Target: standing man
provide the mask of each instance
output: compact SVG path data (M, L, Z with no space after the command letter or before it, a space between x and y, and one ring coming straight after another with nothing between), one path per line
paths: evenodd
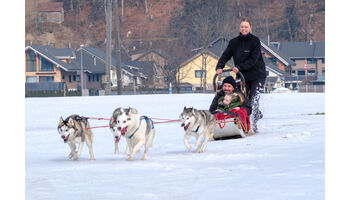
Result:
M264 91L264 87L266 76L266 69L261 52L261 46L259 38L252 34L251 33L251 24L249 19L243 18L240 24L240 32L238 36L229 41L229 43L219 60L216 67L216 73L221 74L224 67L227 62L233 57L234 62L235 66L232 71L236 73L241 72L244 76L246 84L246 89L248 98L253 108L252 112L253 118L252 128L254 132L258 131L257 125L257 121L263 117L262 113L259 108L260 93Z

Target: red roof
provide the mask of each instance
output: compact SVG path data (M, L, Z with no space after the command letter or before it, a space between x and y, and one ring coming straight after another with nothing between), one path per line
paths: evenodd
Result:
M51 12L56 11L61 11L61 10L63 7L63 2L47 2L45 3L38 3L37 7L37 11L47 11Z

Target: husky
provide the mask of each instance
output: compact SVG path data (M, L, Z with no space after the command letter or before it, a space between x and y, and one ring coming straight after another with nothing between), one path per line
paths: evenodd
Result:
M184 142L186 147L189 151L191 150L191 146L188 141L189 137L191 136L195 136L196 138L196 144L197 148L194 152L200 153L204 152L207 146L208 141L212 139L213 138L216 121L215 116L212 114L207 110L199 110L192 108L188 108L184 107L183 111L180 115L179 117L181 122L182 122L181 127L184 127L185 134L184 138ZM204 141L202 142L203 138L204 136Z
M78 160L82 150L83 144L85 141L89 149L90 159L91 160L95 160L92 148L92 141L93 143L92 133L90 129L89 130L90 126L88 121L87 118L77 115L75 115L75 114L68 117L64 120L60 116L58 127L58 131L62 138L65 144L67 142L72 152L68 155L69 159L74 158L74 160ZM78 151L76 151L76 143L78 143L79 144Z
M153 122L151 119L145 116L141 116L137 114L137 110L133 108L123 109L122 108L123 112L117 116L116 126L118 131L120 131L121 135L126 137L127 145L127 149L130 150L128 159L129 161L134 160L136 152L140 149L143 144L145 147L144 152L142 160L146 160L147 156L148 149L153 146L153 141L155 133Z
M117 117L121 115L124 113L124 109L120 107L114 110L111 118L109 124L110 130L113 134L114 141L115 147L115 154L117 155L119 154L119 150L118 145L122 135L121 132L121 130L118 130L117 125ZM125 154L129 154L130 152L128 144L126 148Z

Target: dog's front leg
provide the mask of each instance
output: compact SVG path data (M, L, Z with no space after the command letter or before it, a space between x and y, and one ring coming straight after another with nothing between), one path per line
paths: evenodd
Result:
M115 142L115 155L118 155L119 153L118 143Z
M79 158L82 151L83 143L84 142L79 142L78 153L77 151L77 155Z
M191 146L189 142L188 141L188 140L190 136L191 135L186 132L185 136L184 137L184 142L187 149L189 152L191 150Z
M76 145L72 142L68 142L69 148L70 146L71 151L70 155L73 155L71 156L75 159L73 160L78 160L78 157L76 151Z
M130 154L130 150L132 149L132 143L131 139L127 138L126 139L127 142L125 154L128 155Z
M197 135L196 139L196 143L197 149L195 151L196 153L200 153L200 151L202 144L203 134L199 134L201 135Z
M132 142L134 143L131 154L128 159L130 161L134 160L134 158L136 154L137 150L138 152L139 150L144 143L145 145L145 140L139 140L141 141L137 141L139 142L135 144L136 143Z

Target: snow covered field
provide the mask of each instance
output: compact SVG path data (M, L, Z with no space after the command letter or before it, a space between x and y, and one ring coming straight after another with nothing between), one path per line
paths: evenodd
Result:
M116 107L134 107L142 114L156 118L177 119L184 106L192 106L198 109L209 109L213 94L142 95L131 96L76 97L62 98L26 98L25 103L25 191L26 199L138 199L146 200L167 199L212 199L279 200L283 199L290 200L320 200L325 198L325 115L315 113L325 113L325 94L293 93L276 94L263 94L261 100L264 117L259 123L260 130L259 134L242 139L209 142L206 152L199 154L186 151L183 141L184 132L179 123L159 124L155 125L156 133L154 145L150 150L146 161L140 160L141 154L137 154L135 162L126 161L124 137L120 142L120 155L114 155L114 141L108 128L93 129L94 137L93 147L96 161L89 161L88 147L84 146L79 161L68 160L69 148L62 140L56 130L60 115L64 118L71 114L77 114L89 117L98 117L109 118ZM89 120L92 127L108 125L108 121ZM194 139L190 142L194 144Z

